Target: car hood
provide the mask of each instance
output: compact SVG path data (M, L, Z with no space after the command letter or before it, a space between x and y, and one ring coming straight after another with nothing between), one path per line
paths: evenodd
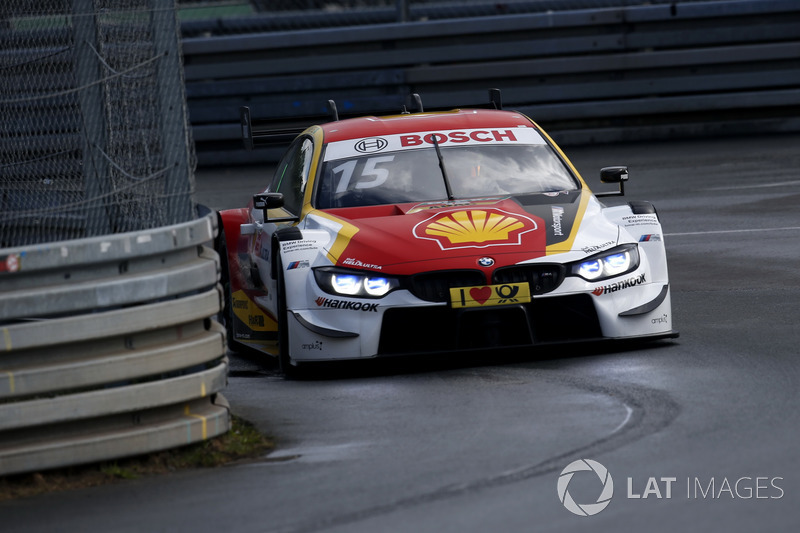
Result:
M488 266L478 262L490 258L492 269L557 254L569 253L599 245L610 246L617 242L617 226L605 220L598 203L588 191L563 191L559 192L498 198L473 199L462 201L415 203L334 209L313 212L311 217L321 216L337 224L336 234L327 247L327 256L339 266L381 271L387 273L408 275L423 271L453 269L473 269ZM583 224L587 218L593 219L591 225ZM581 230L581 226L590 226L587 231Z

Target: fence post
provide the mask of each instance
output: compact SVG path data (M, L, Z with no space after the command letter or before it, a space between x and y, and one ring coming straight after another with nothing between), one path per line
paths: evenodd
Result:
M107 147L106 122L103 101L104 84L97 82L102 79L102 71L92 49L99 50L93 0L72 0L72 22L74 43L73 50L73 59L82 121L80 125L83 166L84 191L86 203L86 225L87 231L91 228L94 234L113 233L111 221L117 217L107 211L114 207L112 199L101 200L110 190L108 164L100 154Z
M188 114L185 103L185 92L180 47L180 32L177 20L176 2L171 2L172 9L163 10L163 2L151 0L151 13L150 22L153 34L161 37L154 42L156 55L163 55L156 63L157 88L160 111L161 142L164 164L168 169L164 181L167 223L172 224L192 218L191 187L193 164L188 141L191 137L188 125Z

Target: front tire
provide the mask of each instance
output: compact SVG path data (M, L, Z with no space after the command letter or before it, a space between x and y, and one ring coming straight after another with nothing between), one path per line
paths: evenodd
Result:
M217 316L217 321L221 323L224 327L226 332L226 340L227 348L234 353L238 351L234 336L233 319L232 302L230 288L230 277L227 248L224 229L221 219L219 221L219 231L214 243L214 249L218 252L220 263L220 283L223 293L223 303L222 308Z

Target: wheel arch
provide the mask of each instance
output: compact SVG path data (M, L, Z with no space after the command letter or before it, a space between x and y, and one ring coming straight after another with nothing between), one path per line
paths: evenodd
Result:
M248 252L247 245L247 239L241 235L241 225L248 222L249 216L247 208L218 211L220 231L224 236L227 254L226 258L228 266L232 291L251 287L252 283L247 279L248 265L242 265L242 258L246 257Z
M285 241L302 240L303 236L302 231L296 226L290 226L288 227L280 228L274 232L272 239L271 268L271 275L273 279L278 280L278 265L282 252L281 253L280 243Z

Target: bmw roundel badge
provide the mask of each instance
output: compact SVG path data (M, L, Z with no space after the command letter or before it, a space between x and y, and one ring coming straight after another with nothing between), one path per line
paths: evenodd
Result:
M483 267L488 267L493 266L495 262L493 258L487 257L483 257L478 260L478 264Z

